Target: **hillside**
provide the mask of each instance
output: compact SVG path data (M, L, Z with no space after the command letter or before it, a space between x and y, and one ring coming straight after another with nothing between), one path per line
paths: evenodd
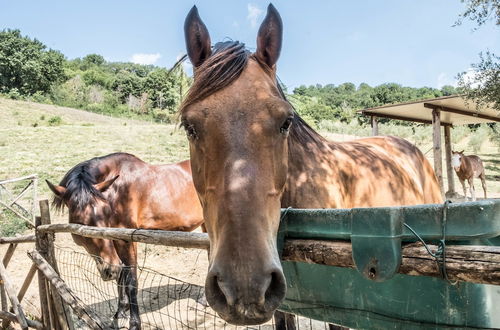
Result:
M83 160L119 151L133 153L147 162L159 164L179 161L188 157L187 143L183 131L172 125L161 125L143 121L115 118L75 109L0 98L0 178L10 178L37 173L41 179L39 188L43 197L49 197L47 188L42 180L48 179L57 183L71 167Z

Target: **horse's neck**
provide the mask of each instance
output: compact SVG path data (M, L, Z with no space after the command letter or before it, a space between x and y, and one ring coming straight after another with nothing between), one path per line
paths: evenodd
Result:
M338 169L333 158L333 150L336 144L332 142L324 140L304 144L289 144L288 177L286 187L282 199L282 207L309 208L333 208L340 207L343 203L340 199L340 186Z

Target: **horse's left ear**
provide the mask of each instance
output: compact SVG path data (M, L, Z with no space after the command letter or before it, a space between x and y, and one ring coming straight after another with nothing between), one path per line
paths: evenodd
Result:
M463 150L458 153L463 155L464 151L465 150Z
M101 192L103 192L107 190L115 181L119 176L120 175L118 175L113 178L96 184L94 184L94 187Z
M49 188L56 196L60 198L65 194L66 190L66 188L62 186L52 184L49 180L45 180Z
M259 60L267 64L269 67L273 68L277 61L280 55L282 44L283 29L281 17L275 7L270 3L267 10L267 14L259 29L257 39L257 46L256 55Z

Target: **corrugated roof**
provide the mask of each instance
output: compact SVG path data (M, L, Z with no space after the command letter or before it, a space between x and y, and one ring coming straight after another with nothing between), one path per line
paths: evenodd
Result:
M466 100L461 95L448 96L418 101L383 106L365 109L357 111L365 115L381 117L427 123L432 123L432 112L433 108L437 108L441 110L440 115L442 125L457 125L496 122L500 122L500 112L491 107L481 107L479 110L474 102Z

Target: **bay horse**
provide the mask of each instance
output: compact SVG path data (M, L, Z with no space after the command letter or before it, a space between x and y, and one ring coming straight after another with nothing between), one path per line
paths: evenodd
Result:
M67 172L59 184L55 185L47 181L48 186L55 195L53 202L54 207L59 210L67 206L69 213L69 222L85 225L103 227L154 229L185 231L192 231L203 223L202 211L196 191L193 185L189 160L169 165L150 165L133 155L125 153L115 153L106 156L93 158L80 163ZM140 317L137 301L137 243L123 241L88 238L72 234L75 243L84 247L88 253L94 256L101 276L105 280L118 279L119 299L118 309L114 317L115 323L119 317L124 317L126 310L130 308L130 329L141 329Z
M439 185L432 167L419 149L407 141L396 137L374 137L339 143L327 141L303 121L286 98L277 80L276 65L282 46L282 20L273 5L269 5L266 16L258 31L256 52L251 54L239 41L228 41L215 44L212 49L209 33L196 8L192 7L185 20L184 29L187 53L193 67L193 82L179 110L182 125L188 137L193 180L203 208L203 216L210 240L209 267L205 284L205 292L208 303L227 322L238 325L263 323L270 319L285 297L286 285L276 244L281 208L342 208L441 203L442 198Z
M476 201L474 184L473 183L474 178L480 178L482 186L484 193L484 197L486 200L487 196L485 174L485 170L482 161L478 156L472 155L466 156L463 150L459 152L452 151L452 165L458 177L463 189L464 195L465 200L467 200L467 192L465 182L466 179L468 183L471 195L472 201Z

